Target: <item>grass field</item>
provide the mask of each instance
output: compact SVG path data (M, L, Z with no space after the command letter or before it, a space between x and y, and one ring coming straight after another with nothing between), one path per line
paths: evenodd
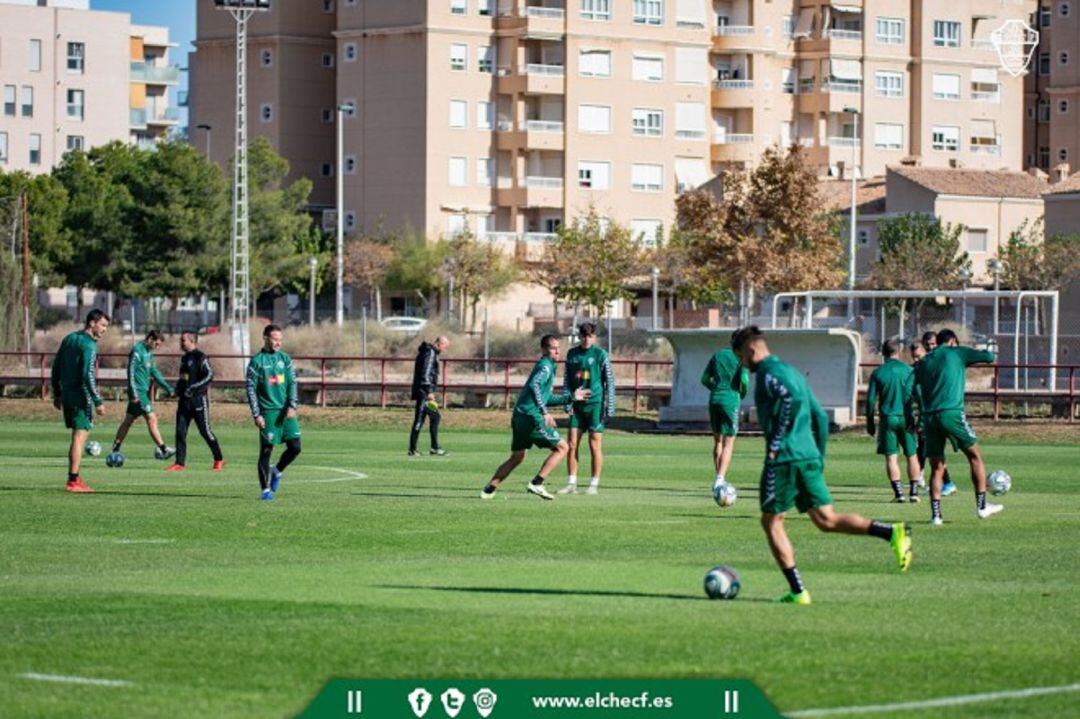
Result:
M730 476L742 491L736 507L720 511L710 498L709 439L609 432L603 493L542 502L522 490L541 456L535 451L493 502L480 502L476 493L507 450L508 431L462 429L449 414L444 440L451 457L405 459L406 414L399 429L305 425L304 451L273 503L256 502L254 432L240 424L217 426L229 464L224 473L212 475L206 448L195 435L189 472L166 476L141 427L132 431L124 469L108 470L101 459L87 461L83 476L98 492L85 497L62 493L66 434L57 422L2 420L0 433L0 716L127 717L173 716L282 717L297 713L327 678L746 677L755 679L782 711L915 700L1080 682L1080 508L1076 483L1080 458L1075 433L1050 442L1000 440L983 443L989 467L1008 469L1015 481L1004 514L980 523L966 480L959 495L945 499L945 527L927 527L928 505L892 505L870 438L852 434L831 443L826 472L839 508L915 524L915 562L908 576L897 575L887 543L872 539L821 535L801 516L788 524L815 605L797 608L768 603L786 588L761 537L756 511L760 438L741 439ZM948 717L1080 716L1080 693L1067 693L949 708ZM744 590L735 602L710 602L700 589L703 572L720 561L740 570ZM26 672L122 680L125 686L56 685L24 678ZM943 709L889 713L889 717L942 717ZM115 423L110 421L94 435L107 446Z

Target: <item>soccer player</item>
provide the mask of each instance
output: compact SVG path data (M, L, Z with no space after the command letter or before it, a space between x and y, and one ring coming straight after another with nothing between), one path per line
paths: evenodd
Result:
M919 359L933 351L938 345L936 333L932 331L925 331L921 338L921 343L923 352ZM927 464L926 447L924 436L920 427L918 433L918 448L920 468L921 472L925 470ZM942 495L947 496L957 493L957 488L951 478L947 465L944 472Z
M779 602L804 605L812 603L796 567L794 550L784 527L784 514L794 506L809 515L812 522L822 531L874 536L890 542L901 572L906 571L912 560L910 529L906 523L889 524L869 519L857 514L841 514L834 511L831 497L822 474L825 448L828 434L828 418L809 388L802 374L770 353L763 332L754 325L737 330L732 337L732 347L744 365L756 373L755 402L766 443L766 455L759 491L762 525L774 557L789 583L790 590L780 598Z
M738 432L740 402L747 394L749 383L749 373L729 346L716 352L709 361L701 377L701 383L710 391L709 406L709 418L714 441L713 453L715 474L712 490L715 497L722 490L726 482L726 476L733 452L735 440Z
M68 459L68 474L65 490L74 493L92 493L92 489L84 483L80 475L81 458L93 423L94 415L104 416L103 402L96 384L96 369L97 343L106 333L110 320L109 316L98 308L88 312L83 329L69 334L63 340L51 366L51 383L54 407L63 412L65 427L71 429L71 437Z
M895 356L901 351L898 340L890 339L883 343L881 349L885 361L872 374L868 383L865 412L867 433L877 437L877 453L885 456L887 477L893 489L895 502L906 502L902 487L898 454L902 451L906 459L910 502L919 502L918 483L920 473L914 429L914 374L913 369ZM875 433L875 415L880 411L880 423Z
M258 462L258 473L262 500L273 500L286 468L301 454L301 432L297 415L299 403L296 378L291 357L282 350L283 336L282 327L271 323L264 328L264 348L250 360L246 375L246 392L254 423L260 432L260 450ZM270 463L274 447L282 442L287 446L274 467Z
M162 375L156 366L153 353L164 343L164 335L158 330L150 330L142 342L136 342L129 355L127 373L128 404L125 417L117 430L112 448L112 452L119 452L132 424L141 417L145 418L149 433L156 448L155 458L164 460L175 455L175 449L165 444L160 433L156 414L153 408L150 395L150 383L152 378L168 395L174 395L174 389Z
M590 395L588 388L579 387L570 395L553 395L552 390L560 348L559 338L551 334L541 337L542 356L534 366L516 401L511 420L512 435L511 454L498 468L479 496L483 499L491 499L503 480L525 460L528 449L534 446L549 449L551 452L527 487L527 491L546 500L553 500L554 496L544 488L543 483L548 474L559 464L568 451L568 446L555 429L556 421L547 409L549 405L565 405L572 401L580 401L588 399Z
M964 413L965 371L968 366L979 363L992 363L996 360L993 353L960 346L955 333L947 328L937 333L937 348L920 361L916 371L916 380L921 401L923 431L932 470L930 485L932 525L942 525L941 501L945 462L946 440L968 458L976 502L977 517L985 519L1003 510L1003 505L986 502L986 473L977 438Z
M431 443L430 455L443 456L447 453L440 445L438 435L441 418L435 394L440 377L439 356L450 344L446 336L438 336L434 343L423 342L419 348L415 363L411 392L411 396L415 403L414 419L410 434L408 457L420 456L417 446L420 433L426 418L430 418L429 430Z
M564 394L569 396L581 386L590 391L590 399L572 402L567 408L570 412L569 435L569 451L567 455L568 485L559 490L558 494L577 494L577 473L579 462L579 449L584 432L588 432L588 442L591 458L591 475L586 494L597 495L603 464L602 440L606 421L615 415L615 379L608 352L596 345L597 328L594 323L584 322L579 327L579 345L570 349L567 354L564 378Z
M200 434L211 450L213 457L212 471L221 471L224 462L219 443L210 426L209 405L209 388L214 376L211 364L207 355L198 349L198 335L194 332L182 332L180 339L180 348L184 353L181 359L179 378L175 389L178 399L176 422L176 460L166 471L183 471L186 465L187 435L190 422L194 420Z

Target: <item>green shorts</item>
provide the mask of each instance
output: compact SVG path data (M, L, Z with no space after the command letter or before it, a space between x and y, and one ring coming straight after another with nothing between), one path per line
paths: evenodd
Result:
M886 456L897 455L901 453L906 457L916 456L917 452L917 440L913 432L908 431L907 423L903 416L892 415L879 418L877 437L877 453Z
M944 410L939 412L924 414L923 419L923 434L926 446L926 453L928 457L944 457L946 441L952 445L954 451L958 450L966 450L977 444L977 438L965 415L964 410Z
M126 410L126 414L138 417L149 415L154 412L150 399L148 395L140 395L135 399L129 399Z
M726 405L714 403L709 403L709 415L712 434L732 437L738 435L739 419L739 405Z
M604 431L604 422L603 407L602 403L590 403L588 404L575 402L572 406L569 424L570 429L586 430L590 432L601 433Z
M511 450L515 452L527 450L533 446L550 449L554 449L561 439L555 428L546 426L541 417L515 412L511 420L512 437Z
M65 427L69 429L89 431L93 426L94 408L92 403L84 397L74 397L62 396L62 410Z
M279 445L289 440L301 438L301 432L297 417L290 418L286 417L286 410L264 410L262 415L266 423L265 428L259 432L263 443L274 445Z
M795 506L801 514L814 507L820 507L832 504L832 498L822 476L822 461L815 459L776 464L766 463L761 476L759 491L760 505L762 513L777 514L785 512Z

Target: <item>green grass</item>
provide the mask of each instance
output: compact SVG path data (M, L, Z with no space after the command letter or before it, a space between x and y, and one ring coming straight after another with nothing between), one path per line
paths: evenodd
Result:
M781 710L892 702L1080 681L1080 623L1076 444L986 442L987 466L1007 468L1015 482L1004 513L984 523L975 519L970 489L945 500L946 526L931 530L928 505L892 505L870 438L846 436L830 444L827 475L839 509L915 523L915 562L908 576L896 575L888 544L871 538L822 535L802 516L788 520L799 563L816 603L806 608L770 604L786 587L763 541L756 514L760 438L741 439L730 476L742 491L737 505L721 512L711 499L708 438L607 434L608 465L602 493L543 502L522 492L542 455L534 451L493 502L480 502L476 493L507 450L508 432L455 429L451 413L444 441L452 456L406 460L402 430L306 427L304 450L274 503L256 502L255 435L247 426L218 427L229 465L219 476L207 472L208 452L195 436L190 470L181 476L163 474L142 428L133 429L124 469L109 471L99 457L83 469L94 496L61 493L66 433L55 423L4 421L0 434L0 716L286 716L298 712L327 678L748 677L756 680ZM949 717L1076 715L1076 693L951 708ZM707 602L700 587L705 570L721 561L739 569L744 590L735 602ZM28 672L128 680L132 686L113 688L40 683L17 676ZM942 709L888 715L940 717ZM112 425L94 435L106 445ZM333 467L367 474L357 480Z

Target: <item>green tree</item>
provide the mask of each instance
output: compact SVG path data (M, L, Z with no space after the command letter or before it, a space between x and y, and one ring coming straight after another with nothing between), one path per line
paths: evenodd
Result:
M571 268L564 291L565 298L591 306L598 315L603 315L612 301L632 296L627 287L628 281L643 269L643 254L628 228L600 217L593 207L585 214L559 228L555 242L560 245L558 252L565 254Z
M446 243L429 243L422 234L407 228L397 237L395 255L387 270L386 285L389 289L416 295L420 299L426 314L439 311L439 300L446 281L441 272L447 251Z
M381 308L381 288L385 285L397 248L397 238L390 234L379 233L350 240L345 243L344 254L344 273L346 283L361 289L368 294L368 302L372 307Z
M65 231L64 220L68 199L66 189L52 174L30 175L24 172L5 173L0 169L0 198L8 198L15 204L23 192L27 192L27 209L29 217L29 237L33 272L38 276L40 284L48 286L66 284L66 278L63 273L70 261L73 251L70 235Z
M1042 218L1033 222L1025 222L1010 234L1006 244L999 251L999 258L1003 265L1001 280L1003 286L1010 289L1047 290L1062 289L1070 283L1080 279L1080 234L1058 235L1044 238Z
M449 240L440 241L445 245L442 271L448 279L453 278L455 290L463 299L460 310L459 320L464 326L466 318L466 308L470 311L469 327L475 332L477 319L477 307L483 296L494 297L502 293L519 278L519 270L516 261L491 244L479 242L469 229L456 234Z
M720 304L731 299L726 277L710 273L695 261L694 252L695 235L676 228L670 235L668 239L646 254L645 266L656 267L660 272L658 280L659 288L668 295L669 326L674 326L675 300L682 299L704 304Z
M970 272L971 260L961 246L962 225L953 225L927 214L912 213L882 220L878 225L878 240L880 256L872 271L870 282L874 287L882 289L909 290L953 289L962 286L964 272Z

